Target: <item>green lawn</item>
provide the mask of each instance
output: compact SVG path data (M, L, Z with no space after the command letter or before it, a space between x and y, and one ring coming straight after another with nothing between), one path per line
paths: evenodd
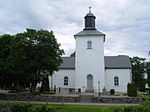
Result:
M65 104L40 104L24 103L0 103L0 108L2 104L3 105L7 105L13 109L13 111L11 112L150 112L150 102L145 102L143 103L138 106L106 106L90 105L81 105Z
M124 110L125 106L106 106L90 105L81 105L65 104L37 104L21 103L6 103L4 104L0 103L0 105L10 105L16 108L22 112L124 112ZM26 110L31 110L29 111L23 111L22 109L25 108L31 108ZM45 108L51 108L51 110L49 111L44 111L47 110L49 110ZM43 111L37 111L39 110L43 110ZM16 109L14 110L18 111ZM46 109L44 110L42 109Z
M55 112L116 112L114 111L116 110L120 110L120 111L123 110L123 106L102 106L88 105L54 105L56 106L53 106L57 108ZM119 111L117 111L116 111L117 112Z

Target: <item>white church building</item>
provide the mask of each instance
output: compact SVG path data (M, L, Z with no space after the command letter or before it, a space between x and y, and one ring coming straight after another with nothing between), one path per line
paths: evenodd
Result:
M84 18L85 20L85 28L80 32L74 35L74 36L76 43L76 52L75 57L62 57L63 61L63 62L60 67L59 71L55 72L52 76L49 76L50 87L54 87L63 89L68 90L76 91L79 90L82 92L97 92L102 91L105 87L106 91L110 91L110 89L114 89L117 92L127 92L127 84L131 82L132 78L131 69L131 64L130 60L128 56L104 56L104 44L106 36L95 28L95 21L96 17L89 11Z

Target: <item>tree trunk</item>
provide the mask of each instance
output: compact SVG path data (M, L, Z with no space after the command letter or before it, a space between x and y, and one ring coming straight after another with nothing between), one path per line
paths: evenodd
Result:
M36 82L32 82L31 86L30 93L32 93L36 92L36 87L37 83Z
M43 78L42 83L42 84L40 92L50 91L48 90L50 90L49 85L49 79L47 74L46 77Z

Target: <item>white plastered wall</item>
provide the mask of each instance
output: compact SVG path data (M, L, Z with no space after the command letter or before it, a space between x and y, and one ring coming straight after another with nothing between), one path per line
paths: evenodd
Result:
M105 87L107 91L110 91L110 89L115 89L116 92L127 92L127 84L131 82L131 69L107 69L105 70L105 74L106 78L105 76L106 80L105 83ZM119 77L119 86L115 86L114 83L114 78L115 76Z
M58 87L65 88L75 88L75 70L69 69L65 70L67 69L60 69L60 70L54 73L53 76L49 76L49 83L51 88L51 85L54 87L55 84L56 88L60 88ZM64 85L64 77L67 76L68 78L68 85Z
M76 37L76 61L75 65L76 69L75 74L76 74L75 79L75 85L76 89L79 88L81 88L81 91L84 92L86 90L87 86L87 75L89 74L93 75L93 83L94 91L97 92L98 92L98 81L100 81L101 85L101 89L105 86L105 82L104 67L104 37L98 36L86 36L82 37ZM88 41L92 41L92 49L87 49L87 43Z

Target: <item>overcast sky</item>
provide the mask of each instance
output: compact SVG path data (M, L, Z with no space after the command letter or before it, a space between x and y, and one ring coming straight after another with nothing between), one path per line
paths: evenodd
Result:
M91 6L92 8L92 12L96 17L96 28L100 31L106 34L105 51L105 55L124 55L144 57L150 59L150 56L148 56L148 51L150 51L150 0L0 0L0 35L7 34L5 33L14 34L21 32L24 32L26 28L45 29L50 31L54 31L54 33L59 43L61 43L61 48L65 49L65 56L69 56L73 52L75 51L75 40L73 36L75 34L82 30L84 26L84 17L88 11L88 7Z

